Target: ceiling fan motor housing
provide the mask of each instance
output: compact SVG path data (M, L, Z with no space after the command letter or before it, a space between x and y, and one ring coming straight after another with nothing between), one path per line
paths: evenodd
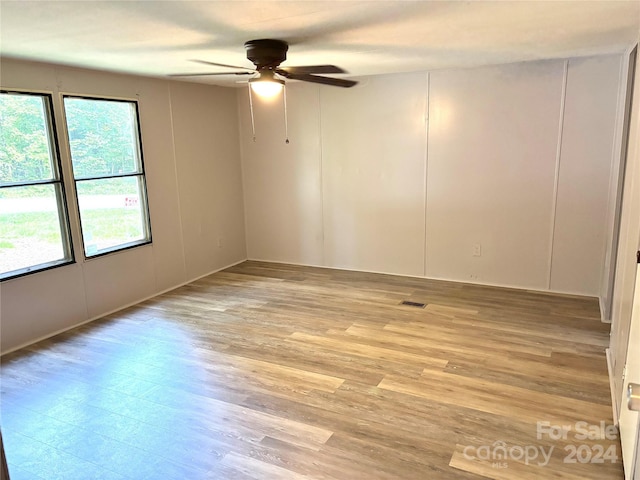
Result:
M282 40L263 39L247 41L244 45L246 50L247 57L257 68L257 70L266 69L276 69L280 64L286 60L286 55L288 48L288 44Z

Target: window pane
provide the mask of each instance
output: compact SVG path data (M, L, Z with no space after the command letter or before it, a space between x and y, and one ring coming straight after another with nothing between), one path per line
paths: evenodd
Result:
M142 172L137 138L138 132L135 107L133 103L127 102L66 97L64 102L74 175L76 179Z
M52 154L49 138L48 117L45 108L45 98L33 95L0 93L0 185L14 184L53 179Z
M85 250L86 255L90 256L106 252L129 244L144 243L150 238L146 226L146 201L142 184L142 177L135 176L131 177L81 181L77 182L77 191Z
M62 224L59 212L59 189L55 184L5 188L0 190L0 277L8 277L7 272L12 272L30 267L40 268L56 262L70 260L70 255L66 253L64 248Z

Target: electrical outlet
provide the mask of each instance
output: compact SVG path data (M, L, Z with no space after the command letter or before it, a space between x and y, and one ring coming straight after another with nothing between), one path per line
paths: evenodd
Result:
M223 244L222 242L222 238L220 237L218 237L217 243L217 247L220 248L222 248Z
M473 244L473 251L472 255L475 257L480 257L481 255L481 244L479 243L475 243L477 244Z

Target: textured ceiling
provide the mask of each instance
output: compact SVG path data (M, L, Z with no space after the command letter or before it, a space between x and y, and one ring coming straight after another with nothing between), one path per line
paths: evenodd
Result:
M4 56L161 77L171 73L222 71L226 69L193 63L188 59L199 59L221 63L252 67L245 56L243 42L257 38L278 38L291 43L286 66L331 63L342 67L354 76L476 66L546 58L560 58L622 51L638 39L640 26L640 1L368 1L10 1L0 0L0 54ZM187 80L234 86L238 76L194 77Z

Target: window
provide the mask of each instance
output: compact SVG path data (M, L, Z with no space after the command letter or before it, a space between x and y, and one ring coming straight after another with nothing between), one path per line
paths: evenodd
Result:
M63 186L60 171L59 154L52 111L51 95L14 92L0 90L0 279L2 280L73 262L73 254L69 234L69 226Z
M85 256L91 257L151 242L151 237L137 108L137 102L65 96L64 105L71 158L79 209Z

